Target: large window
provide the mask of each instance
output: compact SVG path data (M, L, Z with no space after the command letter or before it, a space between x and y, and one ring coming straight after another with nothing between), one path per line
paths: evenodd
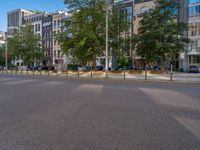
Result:
M200 0L189 0L189 3L196 3L200 2Z
M56 29L56 20L54 20L54 29Z
M196 6L193 6L189 8L189 16L190 18L195 17L200 17L200 5Z

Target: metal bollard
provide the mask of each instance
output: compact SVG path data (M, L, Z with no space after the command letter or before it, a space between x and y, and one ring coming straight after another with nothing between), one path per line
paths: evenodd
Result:
M78 75L77 73L79 79L80 76L79 71L79 70L78 71Z
M170 81L173 81L173 65L171 63L170 68Z
M68 68L67 70L67 78L68 76Z
M147 80L147 69L145 67L145 80Z
M93 72L91 67L91 78L93 78Z
M125 66L124 68L123 75L123 79L127 78L126 77L125 70Z

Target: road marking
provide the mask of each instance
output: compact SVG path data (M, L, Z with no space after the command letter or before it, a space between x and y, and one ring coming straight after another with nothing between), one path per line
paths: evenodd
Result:
M163 89L158 89L142 88L138 88L142 91L147 95L152 98L153 101L157 103L170 106L186 108L192 108L190 109L200 110L200 101L197 99L188 95L175 91L177 92L170 90Z
M89 84L85 84L81 85L77 88L74 90L72 91L76 93L77 92L83 91L84 92L90 92L92 94L96 93L94 94L100 94L102 91L104 87L103 85Z
M174 116L174 117L176 120L177 121L183 126L187 129L200 140L200 120L192 119L184 117L182 117Z

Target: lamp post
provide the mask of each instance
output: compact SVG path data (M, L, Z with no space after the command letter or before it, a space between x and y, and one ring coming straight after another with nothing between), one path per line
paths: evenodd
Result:
M108 30L108 24L109 10L113 9L112 8L112 6L109 6L109 4L108 0L106 2L106 38L105 47L106 45L105 50L105 67L106 79L108 76L109 62L108 49L109 49L108 44L108 32L109 28Z
M106 62L105 66L106 76L107 79L108 75L108 66L109 68L108 64L109 66L108 57L108 12L109 14L108 8L108 4L107 2L106 15L106 44L105 42L106 47L105 50L106 50L106 54L105 59L106 59L105 64Z
M5 43L5 63L6 75L8 71L8 57L7 44L7 38L6 36Z

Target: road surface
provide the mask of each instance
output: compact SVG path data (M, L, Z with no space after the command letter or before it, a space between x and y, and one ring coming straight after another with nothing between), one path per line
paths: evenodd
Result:
M94 81L68 80L44 77L28 77L5 75L0 75L0 150L200 150L200 86L196 85L157 83L146 83L142 82L130 83L103 81Z

